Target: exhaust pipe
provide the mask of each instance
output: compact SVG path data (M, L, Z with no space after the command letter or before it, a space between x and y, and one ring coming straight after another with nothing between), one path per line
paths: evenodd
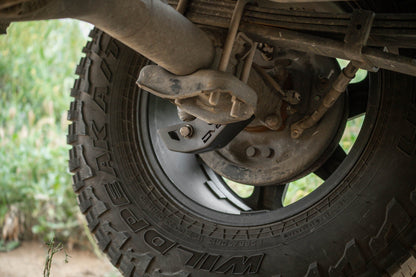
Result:
M208 68L214 60L214 48L212 42L205 33L183 16L168 5L158 0L32 0L6 0L0 4L0 22L25 21L65 18L72 18L81 20L91 23L162 67L176 75L186 75L192 73L201 68Z

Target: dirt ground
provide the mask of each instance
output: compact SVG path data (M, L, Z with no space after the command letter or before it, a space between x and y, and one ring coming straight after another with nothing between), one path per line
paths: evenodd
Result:
M74 250L66 252L70 257L67 264L65 262L65 255L62 251L54 256L50 276L61 277L117 277L121 276L115 268L108 262L106 258L101 259L89 251ZM25 277L30 276L32 277L43 276L43 271L47 249L45 245L39 242L25 242L18 248L8 253L0 252L0 277Z

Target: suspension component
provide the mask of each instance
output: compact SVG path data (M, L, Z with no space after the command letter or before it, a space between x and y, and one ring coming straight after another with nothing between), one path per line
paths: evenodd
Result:
M140 87L160 97L172 100L179 108L181 114L186 113L210 123L221 124L227 124L247 120L254 114L257 104L257 93L246 84L249 77L257 44L242 33L237 34L240 22L245 6L251 0L239 0L236 4L230 24L229 31L227 36L219 65L218 70L200 70L192 74L185 76L176 76L157 66L151 65L144 67L141 72L137 83ZM245 56L245 61L240 80L235 77L231 74L226 72L229 65L232 50L237 37L240 37L252 46ZM183 1L178 3L182 5Z
M202 153L223 147L230 141L254 119L254 115L257 105L257 93L247 85L257 45L243 33L238 34L238 29L245 6L251 0L238 0L235 7L219 64L218 70L201 70L186 76L178 76L170 73L156 65L150 65L143 68L137 81L138 86L160 97L171 100L178 108L180 118L186 120L191 119L185 124L169 126L158 131L168 149L174 151L189 153ZM244 61L240 79L227 72L233 48L237 38L241 38L251 46L244 56L240 59ZM183 11L184 0L178 3L177 9Z
M304 117L313 113L319 106L321 102L330 91L330 86L335 80L341 71L336 60L316 55L306 53L277 49L271 61L264 61L258 50L255 60L272 78L276 80L285 92L296 91L302 99L298 104L292 105L282 99L283 97L256 70L252 72L249 82L257 84L256 89L258 93L258 104L255 120L223 148L199 155L206 164L221 176L239 183L261 186L284 184L306 175L311 169L320 167L327 159L338 145L347 119L347 98L345 94L341 94L338 100L319 122L313 126L298 139L291 138L290 126ZM319 77L328 78L328 85L323 88L319 85L323 82ZM280 102L273 103L272 93Z
M306 129L310 128L316 124L335 103L340 96L346 89L348 85L355 76L358 69L358 67L354 66L351 61L342 71L339 75L337 79L333 82L331 90L326 94L318 108L309 116L305 117L291 126L291 137L294 139L298 139Z
M301 100L300 94L297 92L292 90L288 91L284 91L276 80L267 73L263 68L256 64L253 64L254 69L275 89L280 95L284 101L288 102L289 104L294 105L298 104Z
M333 83L330 91L326 95L317 109L310 115L291 125L291 137L294 139L298 139L306 129L310 128L316 124L335 103L340 96L346 89L360 67L369 69L375 71L379 70L367 59L362 54L363 48L367 43L374 19L375 15L373 12L364 10L356 10L352 15L348 30L344 38L345 46L345 51L355 61L349 63L342 71Z
M160 136L169 150L177 152L197 154L207 152L221 148L228 144L231 140L253 120L254 116L246 120L225 125L217 124L210 124L197 118L191 122L183 123L157 130Z
M3 0L0 6L0 23L6 22L66 18L79 19L93 24L99 28L172 73L179 75L189 74L199 69L211 67L215 53L212 41L204 32L171 7L159 0L108 0L104 1L94 0L89 1L79 0Z
M226 124L246 120L254 114L257 102L257 95L255 91L235 77L229 73L212 70L200 70L191 75L183 76L177 76L170 73L158 66L150 65L143 68L138 79L137 84L144 89L159 97L172 100L182 111L192 115L209 123Z
M234 9L229 28L228 33L225 44L224 45L223 53L221 59L218 70L222 71L226 71L231 56L232 48L234 44L240 23L244 10L245 7L250 0L238 0Z

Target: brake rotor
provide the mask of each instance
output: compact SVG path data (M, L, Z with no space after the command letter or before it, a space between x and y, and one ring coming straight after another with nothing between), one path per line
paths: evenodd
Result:
M301 102L295 106L283 101L277 112L281 127L277 131L266 128L256 120L231 141L227 146L219 150L199 155L207 165L223 177L239 183L259 186L283 184L302 177L319 168L330 156L338 145L347 120L347 109L345 95L341 96L335 104L315 126L305 131L299 139L292 139L290 132L291 124L312 113L318 106L322 98L328 93L331 83L339 73L340 69L336 60L320 56L292 51L280 54L273 61L263 62L262 66L287 90L295 91L300 94ZM248 84L259 91L259 86L273 90L263 83L259 82L259 75L253 70ZM261 106L256 108L261 112Z

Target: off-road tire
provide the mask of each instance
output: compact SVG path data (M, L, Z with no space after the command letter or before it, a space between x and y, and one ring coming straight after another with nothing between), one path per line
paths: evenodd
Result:
M358 146L348 155L347 165L333 174L327 181L331 183L322 199L313 203L305 202L303 211L272 223L247 226L233 226L191 211L164 189L164 183L169 181L161 169L156 166L154 158L148 156L152 142L142 136L139 126L146 124L140 116L140 109L147 109L140 97L144 94L135 84L140 68L148 62L143 57L101 31L94 29L90 35L92 39L82 51L86 54L75 71L79 76L71 93L73 100L67 117L72 121L66 141L71 145L69 166L73 175L73 186L78 198L80 208L87 218L89 228L94 235L101 250L106 253L113 264L126 276L191 276L196 277L242 275L275 277L302 276L397 276L413 276L416 265L416 78L384 71L371 75L371 90L366 121L360 136L367 137L366 141L357 141ZM241 214L242 222L253 214Z

